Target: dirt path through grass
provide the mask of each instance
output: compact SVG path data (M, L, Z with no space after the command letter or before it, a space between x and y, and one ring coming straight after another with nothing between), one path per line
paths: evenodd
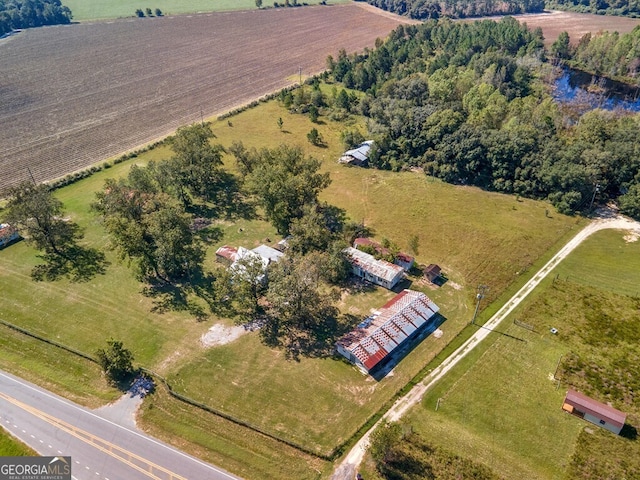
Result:
M381 419L358 441L335 471L332 480L349 480L355 477L356 470L362 461L369 443L370 435L382 421L396 422L412 407L421 402L425 393L477 346L523 301L554 268L588 237L595 232L605 229L629 230L635 232L640 232L640 222L614 215L608 210L602 212L602 215L588 225L574 237L555 255L501 308L462 345L457 349L424 379L403 397L397 400Z

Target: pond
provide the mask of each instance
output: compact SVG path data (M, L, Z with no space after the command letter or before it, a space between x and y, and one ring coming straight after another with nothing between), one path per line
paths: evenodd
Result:
M561 76L555 81L553 95L556 100L563 103L571 103L583 107L587 107L591 109L600 108L608 110L621 109L640 113L640 88L629 85L602 77L598 77L582 71L564 68Z

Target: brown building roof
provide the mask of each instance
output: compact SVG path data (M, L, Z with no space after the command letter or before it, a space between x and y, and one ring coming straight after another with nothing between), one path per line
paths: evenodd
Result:
M572 390L568 390L565 400L565 403L570 405L582 412L587 413L602 419L613 425L620 427L624 426L626 419L626 414L610 406L593 399L581 393Z

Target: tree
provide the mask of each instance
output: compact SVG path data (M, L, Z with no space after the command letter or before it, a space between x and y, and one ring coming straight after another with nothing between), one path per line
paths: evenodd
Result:
M255 0L255 4L258 9L260 9L261 8L263 3L262 0Z
M256 196L259 203L263 208L268 219L277 229L279 233L284 234L289 232L290 225L293 219L302 217L305 205L317 203L317 195L330 184L329 173L319 173L321 163L316 159L309 157L305 157L301 148L282 145L275 149L265 149L249 152L251 159L248 163L252 165L251 170L245 177L245 186L250 193Z
M279 130L283 131L282 130L283 126L284 123L282 118L280 116L277 121L277 126L278 124Z
M564 60L570 58L570 39L569 35L566 31L562 31L559 35L556 41L551 45L551 51L554 57L558 59Z
M341 132L340 136L343 146L346 150L352 149L360 145L366 140L358 128L351 130L345 130Z
M261 311L260 300L265 289L266 285L266 267L261 257L257 255L253 255L249 253L235 262L230 270L231 293L236 303L236 313L240 314L241 321L252 319Z
M140 9L136 9L135 12L136 16L140 18L144 17L145 15L144 11Z
M114 385L127 380L134 373L133 364L134 357L128 349L124 348L122 342L111 339L107 341L107 348L97 350L96 355L105 375L110 383Z
M155 10L155 14L158 18L159 17L163 16L163 13L160 8L156 8Z
M300 354L326 353L327 349L331 350L337 329L336 324L339 311L334 305L338 295L334 290L320 289L322 273L313 256L295 258L287 257L275 264L270 272L269 284L266 296L269 307L268 307L266 324L261 332L266 342L272 345L282 345L286 350L287 354L295 357Z
M139 277L146 279L154 278L169 283L186 278L200 270L204 255L204 249L192 230L192 216L186 213L170 197L163 193L152 193L134 188L125 180L116 181L108 178L102 191L96 194L97 200L91 207L103 216L105 229L111 235L113 247L119 252L122 258L128 258L136 261Z
M148 17L152 17L153 16L153 12L151 8L146 8L146 14Z
M619 198L620 208L621 212L632 217L636 219L640 219L640 184L636 183L636 184L631 185L626 193Z
M26 241L34 244L37 249L44 250L46 254L53 255L69 259L68 252L83 236L78 225L71 221L63 218L64 211L62 202L53 196L47 185L34 185L28 182L24 182L17 186L10 188L7 193L8 199L6 220L17 228Z
M319 115L318 107L314 105L310 105L309 108L309 117L312 123L317 123Z
M323 146L324 144L324 140L322 136L316 128L313 128L312 130L308 132L307 137L308 140L312 145L317 146Z
M193 197L208 201L213 200L223 186L221 180L221 171L223 147L219 145L211 145L211 139L216 138L208 124L197 123L190 126L179 128L171 142L171 147L174 153L173 157L164 165L165 171L170 180L169 184L173 190L173 194L186 206L190 205Z
M368 449L373 459L378 463L388 463L393 460L394 453L394 449L401 441L403 437L403 433L400 424L396 423L390 423L384 422L372 434L370 444Z

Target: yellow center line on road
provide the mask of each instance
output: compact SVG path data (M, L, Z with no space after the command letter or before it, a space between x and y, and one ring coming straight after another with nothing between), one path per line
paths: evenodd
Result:
M154 480L187 480L186 478L174 473L169 470L127 450L90 433L76 427L64 421L35 408L23 403L16 399L0 392L0 397L10 403L60 429L129 466L139 471Z

